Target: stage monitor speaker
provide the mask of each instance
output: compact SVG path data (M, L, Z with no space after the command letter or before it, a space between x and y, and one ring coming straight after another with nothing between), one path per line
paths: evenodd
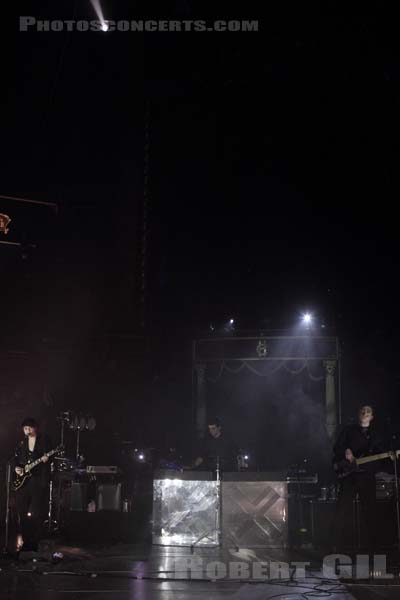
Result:
M117 511L121 511L121 483L117 484L99 484L97 487L97 495L96 506L98 511L106 510Z
M69 507L71 511L87 511L88 497L88 488L87 484L83 483L79 483L73 482L70 489L70 496Z

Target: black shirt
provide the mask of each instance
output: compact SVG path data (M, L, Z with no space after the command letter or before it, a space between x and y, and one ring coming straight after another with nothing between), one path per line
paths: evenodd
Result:
M215 438L209 434L207 436L200 445L199 455L204 459L200 467L212 470L216 468L218 458L219 466L222 470L228 471L237 470L236 458L237 456L237 450L234 443L223 432L219 437Z
M353 424L345 427L340 434L333 449L335 462L342 461L345 457L345 453L346 449L350 449L355 457L358 458L374 454L380 453L383 451L381 439L373 427L364 428L359 424ZM369 464L363 465L363 470L375 468ZM371 465L376 465L376 463L371 463Z

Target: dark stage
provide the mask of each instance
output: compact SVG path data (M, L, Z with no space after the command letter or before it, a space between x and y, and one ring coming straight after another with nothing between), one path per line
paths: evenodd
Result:
M400 313L398 203L400 188L400 53L397 19L384 4L296 3L194 2L190 0L65 0L22 1L8 6L14 15L3 24L8 43L2 73L5 92L0 95L0 545L0 599L17 599L232 598L255 600L314 598L373 600L399 598L400 494L400 374L399 367ZM348 572L328 570L324 558L335 548L344 548ZM390 578L382 578L383 563L366 564L355 555L385 555ZM203 561L191 579L181 566L198 559ZM309 562L303 577L294 562ZM17 539L26 549L16 555Z

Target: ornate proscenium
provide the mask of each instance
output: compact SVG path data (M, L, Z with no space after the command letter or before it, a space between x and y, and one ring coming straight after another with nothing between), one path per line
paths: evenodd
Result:
M326 418L326 428L329 436L332 440L336 434L337 424L335 394L335 375L337 364L335 360L324 360L325 374L325 390L326 396L325 400Z
M207 382L215 383L225 372L240 373L247 371L265 378L283 368L294 376L303 372L314 381L325 380L325 422L327 433L331 439L335 436L337 426L341 421L340 370L340 351L338 338L333 336L309 335L265 335L263 331L256 336L210 337L193 341L193 368L194 396L197 434L199 438L206 428L205 417L207 410ZM315 367L324 367L325 373L317 376L312 372ZM212 376L208 373L213 367L215 372Z
M330 360L337 360L338 349L336 337L324 336L266 336L247 336L212 338L207 338L196 340L193 347L193 363L206 365L213 362L232 361L248 362L253 361L306 361L315 360L319 361Z
M9 232L9 228L8 227L11 221L11 218L7 215L3 213L0 213L0 233L2 233L6 234Z

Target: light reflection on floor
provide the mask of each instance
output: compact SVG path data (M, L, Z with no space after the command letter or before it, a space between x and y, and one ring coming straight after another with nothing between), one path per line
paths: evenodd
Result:
M10 600L26 600L27 594L32 599L49 597L53 600L69 597L101 600L107 598L146 600L186 600L194 597L218 600L225 598L253 600L264 600L279 595L281 599L297 600L304 592L330 592L329 600L348 600L353 598L337 580L322 588L316 564L312 576L297 582L235 581L228 578L211 581L205 569L192 572L194 579L189 578L191 573L185 566L189 560L192 566L196 560L205 565L218 562L227 565L231 562L240 562L248 566L257 561L310 560L297 554L291 557L276 549L241 549L238 553L234 549L208 548L195 548L192 554L190 548L174 547L161 547L146 545L121 545L104 548L58 545L51 542L42 545L39 559L32 563L32 557L21 557L18 562L2 564L0 574L0 598ZM56 564L50 564L53 551L61 552L65 558Z

